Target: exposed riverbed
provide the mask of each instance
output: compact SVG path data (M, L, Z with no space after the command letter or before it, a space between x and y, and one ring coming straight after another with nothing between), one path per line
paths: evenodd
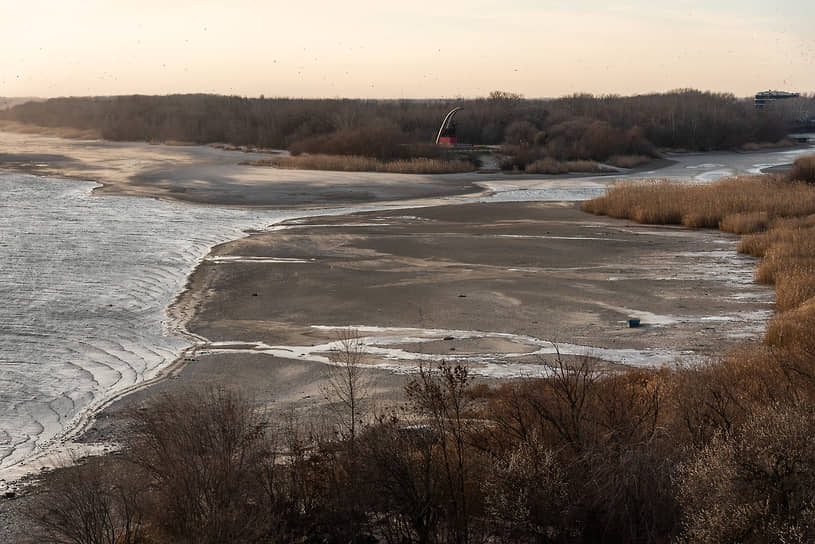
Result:
M110 182L107 192L123 195L159 196L165 201L131 196L105 196L94 182L37 177L20 173L0 173L0 452L0 479L8 480L51 462L41 457L86 424L88 417L119 395L158 377L190 344L207 345L220 358L231 348L236 362L249 356L283 357L282 349L296 350L303 363L322 364L332 322L311 317L298 321L287 313L262 326L278 333L284 325L319 332L308 345L294 342L275 344L246 334L184 335L184 323L168 323L167 307L184 288L188 275L202 259L210 267L270 267L258 278L292 274L291 266L325 266L319 254L266 251L207 253L214 245L243 237L246 230L262 230L285 219L379 209L354 205L359 201L415 199L411 205L458 204L474 200L459 193L477 191L474 182L492 193L474 198L489 203L579 200L598 195L619 176L555 179L502 176L388 176L276 171L236 165L244 156L206 148L165 148L139 144L69 141L39 136L3 134L1 162L32 170ZM592 282L608 286L682 281L715 282L728 292L729 302L705 316L695 311L666 311L642 298L639 306L622 301L593 300L594 315L614 327L629 313L645 316L653 339L669 330L685 331L726 329L725 335L759 336L772 304L770 290L751 285L752 261L735 255L733 238L704 233L705 247L693 255L696 234L683 235L678 229L655 229L655 240L677 235L684 240L680 250L592 273L584 262L575 265ZM461 342L484 338L477 349L461 344L459 355L479 359L483 375L508 376L530 373L529 359L554 339L579 348L589 342L569 343L569 338L512 330L508 326L471 327L451 310L432 318L425 316L385 324L375 312L342 324L362 326L371 350L381 355L383 370L400 370L429 355L449 335ZM448 266L443 274L459 273L481 282L483 308L528 307L533 299L483 285L488 280L504 286L513 277L552 277L552 265L561 281L570 282L568 265L554 261L549 266L522 262L505 264L463 263L459 272ZM800 150L789 152L678 157L676 164L658 172L642 172L630 177L668 176L706 182L719 176L789 162ZM387 236L388 220L407 241L418 226L447 221L403 212L390 218L357 218L303 228L333 230L357 242L377 231ZM583 225L578 232L555 233L508 230L492 233L501 248L517 242L562 253L599 242L591 225ZM626 333L614 347L591 344L612 363L663 364L686 351L680 344L649 348L647 335L636 341ZM312 189L336 206L331 210L268 209L275 204L308 204ZM394 256L405 271L422 264L416 255ZM473 276L473 264L490 268L493 278ZM591 322L579 333L584 340L598 328ZM423 295L418 283L406 292L418 301ZM289 236L296 223L268 233ZM176 199L210 204L201 206L170 202ZM360 247L359 251L373 255L385 250ZM604 241L626 245L610 234L606 232ZM234 206L230 209L213 206L220 202ZM240 203L264 208L235 208ZM736 300L745 311L732 310Z

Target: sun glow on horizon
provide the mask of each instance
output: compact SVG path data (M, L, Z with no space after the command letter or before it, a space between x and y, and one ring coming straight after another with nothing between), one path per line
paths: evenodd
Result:
M423 0L408 5L356 0L341 3L307 0L294 4L247 1L234 3L148 0L124 7L99 0L58 2L37 0L4 6L0 27L0 42L5 53L0 61L0 96L52 96L207 92L253 96L396 98L483 96L495 89L506 89L532 97L556 96L578 92L632 94L691 87L746 96L767 88L815 92L815 41L808 27L815 18L815 5L801 0L775 3L723 1L712 7L698 0L670 3L631 1L609 6L595 0L577 0L565 8L550 2L473 0L439 5Z

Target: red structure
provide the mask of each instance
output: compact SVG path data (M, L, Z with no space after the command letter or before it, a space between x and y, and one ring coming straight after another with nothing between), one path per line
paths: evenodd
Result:
M457 144L456 131L456 125L454 119L456 112L460 110L460 107L456 107L445 116L440 127L435 140L435 143L442 146L451 147L455 146Z

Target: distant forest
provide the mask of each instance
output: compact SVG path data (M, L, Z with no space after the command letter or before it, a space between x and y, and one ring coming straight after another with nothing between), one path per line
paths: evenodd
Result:
M184 141L202 144L215 142L271 148L287 148L297 152L353 154L390 158L402 144L431 143L445 113L454 106L463 106L457 117L459 142L490 145L502 144L534 150L532 159L547 156L558 160L601 159L624 154L652 155L659 149L713 150L737 148L749 143L779 142L798 119L815 115L815 97L810 96L778 103L764 111L756 111L751 100L739 99L733 95L679 89L673 92L626 97L579 94L556 99L526 99L519 95L497 91L484 98L452 100L382 100L255 98L199 94L158 96L71 97L21 104L0 112L0 119L49 127L66 127L96 131L105 139L124 141Z

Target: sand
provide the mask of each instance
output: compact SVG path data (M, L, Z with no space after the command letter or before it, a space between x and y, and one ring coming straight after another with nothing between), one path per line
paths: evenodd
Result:
M403 400L402 391L418 364L436 360L469 361L479 380L491 382L521 375L545 375L555 342L565 357L590 357L601 369L698 361L744 341L758 342L774 304L772 289L752 283L753 260L735 254L736 237L717 232L648 226L584 214L572 203L438 201L439 196L477 193L494 183L516 183L519 194L560 183L518 176L421 176L287 171L238 165L247 155L204 147L171 147L129 143L86 142L4 133L0 166L45 175L89 179L105 183L99 192L176 200L193 204L225 206L322 206L377 201L415 202L420 208L295 221L218 246L190 276L188 287L168 313L198 339L163 381L119 399L99 414L82 439L90 443L124 438L127 412L162 393L179 394L192 387L226 387L238 389L280 418L293 412L305 417L319 417L325 406L323 391L332 343L343 328L356 327L367 346L377 405L381 411ZM738 155L735 168L723 155L683 157L660 172L677 178L686 172L703 181L719 170L745 171L775 159ZM627 328L626 319L641 318L641 328ZM563 186L581 181L570 176Z
M100 194L137 196L164 199L203 205L254 207L315 207L378 202L400 201L439 196L477 193L482 191L467 177L343 172L312 172L252 166L239 163L269 155L218 149L206 146L178 146L152 145L145 143L71 140L41 135L0 132L0 168L19 170L45 176L91 180L104 185L94 191Z
M379 400L387 406L402 399L402 389L419 363L430 364L441 359L469 364L476 379L488 381L531 375L546 376L557 345L563 355L589 357L602 367L655 366L696 362L744 341L759 341L773 306L772 289L752 283L752 260L735 253L736 237L712 231L638 225L625 221L587 215L570 203L474 203L298 220L218 246L190 277L189 287L172 309L185 317L187 330L201 339L175 378L120 400L102 414L87 436L90 441L117 436L118 415L160 392L178 393L189 387L214 386L236 388L280 414L294 410L313 415L325 401L320 389L337 335L349 326L356 329L368 352L366 362L378 383ZM627 328L628 318L641 318L640 328Z

